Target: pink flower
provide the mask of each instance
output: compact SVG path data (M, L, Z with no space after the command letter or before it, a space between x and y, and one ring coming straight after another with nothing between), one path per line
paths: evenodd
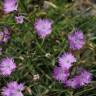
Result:
M74 50L77 50L81 49L84 45L85 44L85 40L84 35L82 31L77 31L73 33L68 36L69 44L70 44L70 48Z
M44 38L50 34L51 34L52 30L52 27L53 21L48 19L43 19L39 18L41 19L37 19L35 23L35 28L38 35L42 38Z
M57 67L54 68L53 75L53 76L55 79L64 83L67 79L69 75L69 71L60 67L55 66Z
M22 24L24 21L24 16L17 16L15 17L17 24Z
M80 86L80 78L79 80L78 76L75 76L74 78L67 80L66 79L65 85L68 87L75 88L79 88Z
M72 65L72 63L76 62L76 58L74 57L75 56L70 53L65 53L60 57L59 58L59 65L63 68L69 69Z
M16 81L13 81L9 83L8 82L7 86L2 89L2 95L5 96L24 96L22 92L24 90L24 86L21 82L19 85Z
M84 70L80 73L81 74L74 77L71 79L67 80L65 84L66 84L66 86L74 88L78 88L85 85L90 83L92 79L92 74L89 72L85 70Z
M80 75L79 77L80 81L80 85L83 86L90 83L92 79L92 73L89 72L85 70L83 70Z
M5 13L9 13L13 11L17 10L18 4L17 0L4 0L4 11Z
M0 74L6 76L12 75L10 74L16 69L16 65L13 58L10 58L9 57L2 59L2 60L0 64Z

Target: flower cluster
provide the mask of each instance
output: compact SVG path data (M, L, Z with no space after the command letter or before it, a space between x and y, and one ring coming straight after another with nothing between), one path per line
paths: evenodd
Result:
M63 55L59 57L58 64L59 62L59 67L55 67L53 72L53 76L56 80L63 81L61 82L65 83L69 76L70 75L69 70L73 64L73 63L77 61L76 60L75 56L72 55L74 54L68 53L64 53Z
M67 57L69 55L69 57L68 57L69 59L67 59L67 62L66 62L66 55L65 56L63 55L64 57L63 57L63 61L62 61L62 55L61 58L59 58L59 67L55 67L53 72L53 76L56 80L63 82L66 86L72 87L72 88L79 88L80 86L84 86L85 84L89 84L91 81L92 80L92 74L86 70L81 71L81 73L78 75L72 78L72 79L68 79L69 76L70 75L70 70L69 70L72 67L72 65L74 62L76 62L76 58L71 53L68 54L67 52ZM60 60L63 62L60 62ZM71 54L70 56L69 54ZM66 54L66 53L65 53ZM64 61L65 61L65 62ZM66 63L65 63L66 62Z
M9 83L8 82L7 86L2 89L2 95L5 96L23 96L23 94L24 93L20 92L24 90L24 85L22 84L23 83L19 84L15 81L13 81ZM16 69L16 63L15 63L13 58L5 57L7 58L2 59L0 65L0 75L6 76L10 76L12 72Z
M16 81L12 81L8 83L6 87L3 87L2 92L2 96L23 96L22 90L23 92L24 88L24 84L20 83L19 85ZM16 64L13 58L9 57L5 57L7 58L3 58L0 62L0 75L7 77L11 75L14 70L15 72L16 66ZM10 13L14 11L17 11L18 5L18 1L16 0L4 0L4 13L7 13L5 14ZM10 30L9 32L8 28L4 28L4 30L2 31L0 31L0 45L5 43L8 42L8 41L11 37ZM24 22L24 16L16 16L15 18L16 20L17 25L18 23L21 24ZM0 51L2 51L1 49Z
M60 56L58 61L59 65L59 67L55 67L53 73L53 77L57 80L62 82L67 86L73 88L78 88L85 85L90 83L92 79L92 74L86 70L84 68L84 70L80 72L80 74L70 79L69 80L70 73L70 69L77 60L75 56L71 53L67 53L69 52L65 53L61 56ZM82 32L83 31L79 31L75 32L68 36L70 47L72 50L76 50L80 49L84 46L85 42L84 35Z
M81 73L73 78L66 81L65 85L66 83L66 87L67 86L74 88L79 88L80 86L84 86L85 84L89 84L91 82L92 78L92 74L86 70L82 70L84 71L81 71Z

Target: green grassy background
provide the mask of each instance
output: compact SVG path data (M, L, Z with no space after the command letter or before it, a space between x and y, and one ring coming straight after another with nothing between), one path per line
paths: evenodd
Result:
M13 72L11 76L6 78L1 76L0 77L0 88L1 88L6 85L6 83L10 81L15 80L19 82L24 82L26 86L25 90L24 91L24 96L96 96L96 16L91 15L91 13L86 11L87 9L83 12L79 10L75 10L74 6L75 2L68 2L68 0L50 0L51 4L48 5L48 9L44 9L43 5L44 1L45 0L19 0L19 4L18 11L10 14L4 15L2 11L3 0L1 1L0 2L0 28L7 27L5 26L9 27L12 33L12 37L10 41L6 44L2 46L3 50L2 54L0 56L1 59L6 56L10 56L14 57L17 65L17 68L15 72ZM86 37L86 45L83 50L77 53L79 59L77 63L78 66L75 67L74 70L79 66L81 66L89 70L93 73L93 79L92 83L87 86L81 88L76 90L64 87L64 85L54 80L52 76L52 72L54 67L57 63L58 56L63 52L68 51L69 49L67 38L68 33L69 33L76 28L79 28L84 31L84 33ZM36 34L34 28L34 23L37 17L50 18L54 21L53 30L52 34L47 38L44 40L40 39ZM27 18L26 19L23 24L16 24L15 18L16 14L23 15ZM36 81L33 80L33 76L36 74L40 74L40 79ZM31 95L29 91L33 91Z

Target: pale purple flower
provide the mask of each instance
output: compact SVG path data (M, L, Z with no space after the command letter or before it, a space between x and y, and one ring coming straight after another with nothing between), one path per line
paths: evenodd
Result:
M79 77L80 81L80 85L82 86L90 83L92 79L92 73L89 72L85 70L83 70L80 75Z
M77 31L73 33L72 33L68 36L69 44L70 44L70 48L74 50L78 50L82 48L83 47L85 43L85 39L84 35L82 31Z
M4 0L4 11L5 13L9 13L13 11L16 11L18 6L18 4L17 0Z
M39 18L41 19L37 19L35 23L35 28L38 35L42 38L44 38L50 34L51 34L52 30L52 27L53 21L48 19L43 19Z
M67 79L69 75L69 71L65 69L61 68L63 67L57 67L57 65L54 69L53 74L53 76L55 79L64 83Z
M72 65L72 63L76 62L76 59L72 53L65 53L60 57L59 58L59 65L63 68L69 69Z
M16 68L16 63L15 63L13 58L11 58L7 57L7 58L2 59L0 65L0 74L6 76L12 75L11 74Z
M6 28L5 27L3 32L0 32L0 44L2 44L8 42L8 41L10 38L10 33L8 29Z
M22 92L24 89L24 84L20 83L19 85L16 81L13 81L9 83L8 82L7 86L2 89L2 95L5 96L24 96Z
M66 84L66 86L73 88L78 88L85 85L90 83L92 79L92 74L89 72L85 70L84 70L80 73L81 74L76 76L71 79L67 80L65 84Z
M73 89L78 88L80 87L80 80L78 76L75 76L74 78L67 80L66 79L65 85L68 87L75 88Z
M15 17L17 24L22 24L24 21L24 16L17 16Z

